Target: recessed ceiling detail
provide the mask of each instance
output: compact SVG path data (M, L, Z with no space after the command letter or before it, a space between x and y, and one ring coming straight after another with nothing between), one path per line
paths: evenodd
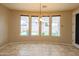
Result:
M62 11L71 10L79 7L79 3L41 3L42 7L42 11ZM31 11L40 11L40 3L2 3L2 5L3 5L9 8L9 9L18 10Z

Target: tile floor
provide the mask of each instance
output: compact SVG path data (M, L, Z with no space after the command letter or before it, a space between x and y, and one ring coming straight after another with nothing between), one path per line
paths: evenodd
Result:
M20 43L16 43L14 44L10 44L1 49L0 50L0 56L79 56L79 49L74 47L75 46L73 46L68 45L70 46L66 45L50 44L30 44Z

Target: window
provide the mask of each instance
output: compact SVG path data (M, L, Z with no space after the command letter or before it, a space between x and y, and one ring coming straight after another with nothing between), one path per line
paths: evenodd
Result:
M42 16L41 27L41 35L44 36L48 36L49 34L49 17L48 16L44 16L43 18Z
M32 18L31 23L32 21L31 26L31 35L35 36L39 35L39 17L35 16L32 16Z
M20 35L23 36L28 36L29 34L29 17L27 16L21 16L21 30Z
M32 36L40 36L38 35L45 36L49 36L50 33L49 32L49 31L51 32L51 36L54 36L59 37L60 35L60 16L52 16L51 19L51 24L49 23L50 19L49 16L42 16L41 19L42 19L39 23L39 17L37 16L32 16L31 18L31 22L29 22L29 16L24 16L26 15L22 16L24 15L21 16L20 25L20 35L23 36L29 36L29 31L31 31L30 34ZM38 26L41 25L41 28ZM29 27L29 23L30 25L31 27ZM52 27L49 26L50 24L51 26ZM50 29L52 30L50 31L49 28ZM31 30L28 29L30 28ZM38 33L41 32L40 34ZM39 29L40 29L40 30L39 31Z
M52 36L60 36L60 16L52 16Z

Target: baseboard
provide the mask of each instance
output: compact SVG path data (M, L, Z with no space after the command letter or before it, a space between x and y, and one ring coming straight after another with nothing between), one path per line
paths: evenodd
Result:
M77 48L79 48L79 45L74 43L74 46Z
M12 43L8 43L0 47L0 49L1 49L9 45L18 44L24 44L22 43L27 44L29 43L26 42L10 42ZM49 43L52 44L61 45L70 46L74 46L73 44L69 44L63 43L58 43L54 42L56 43ZM79 48L79 45L77 45L75 44L75 47Z
M0 45L0 49L1 49L7 46L9 44L5 44L1 46Z
M17 44L21 44L25 43L29 44L26 42L10 42L12 43L8 43L0 47L0 49L1 49L9 45ZM63 45L70 46L74 46L73 44L69 44L63 43L55 43L57 42L53 43L49 42L52 44ZM77 45L75 44L75 47L79 48L79 45Z

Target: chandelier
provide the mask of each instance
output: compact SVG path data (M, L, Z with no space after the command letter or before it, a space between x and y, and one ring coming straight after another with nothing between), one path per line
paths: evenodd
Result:
M41 2L40 5L40 16L39 20L42 21L42 13L41 6Z

